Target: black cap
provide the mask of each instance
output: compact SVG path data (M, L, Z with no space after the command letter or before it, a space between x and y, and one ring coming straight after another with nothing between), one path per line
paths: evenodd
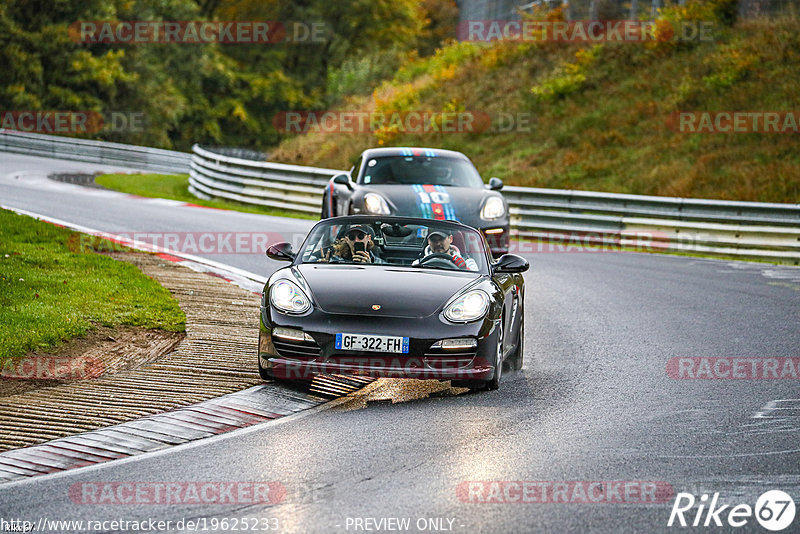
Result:
M444 239L445 239L452 234L450 234L442 230L434 230L429 232L427 237L430 238L435 235L436 235Z
M374 231L369 225L365 224L356 224L350 226L347 231L347 233L355 230L360 231L374 238Z

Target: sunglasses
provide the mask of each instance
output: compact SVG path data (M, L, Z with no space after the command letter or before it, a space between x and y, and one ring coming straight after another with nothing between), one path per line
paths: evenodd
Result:
M367 234L363 232L359 231L351 231L346 234L347 238L352 241L355 241L363 239Z

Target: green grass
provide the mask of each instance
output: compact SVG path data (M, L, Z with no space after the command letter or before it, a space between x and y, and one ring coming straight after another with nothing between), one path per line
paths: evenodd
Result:
M96 177L95 182L106 188L122 192L150 198L162 198L183 201L207 207L276 216L316 220L318 217L274 208L251 205L228 200L203 200L196 197L188 191L188 175L134 174L107 174Z
M671 115L677 112L752 111L796 111L800 105L800 17L788 15L777 20L745 19L731 27L715 23L713 40L693 43L605 43L598 47L590 43L496 43L488 45L457 43L439 52L435 60L422 60L405 66L370 95L348 99L348 110L406 111L458 109L532 117L532 128L512 132L458 133L422 133L386 132L349 134L313 133L289 138L269 152L274 161L334 168L348 168L363 149L378 146L428 146L458 150L468 154L484 177L497 176L509 185L558 188L634 194L794 203L800 201L800 144L797 133L700 134L680 133L671 128ZM689 13L723 0L706 0L661 10L671 20L714 20Z
M156 281L146 276L136 266L93 252L92 247L99 244L97 239L5 210L0 210L0 358L21 357L31 350L50 349L71 338L82 336L93 327L93 323L105 326L127 325L181 332L185 330L185 315L169 292Z

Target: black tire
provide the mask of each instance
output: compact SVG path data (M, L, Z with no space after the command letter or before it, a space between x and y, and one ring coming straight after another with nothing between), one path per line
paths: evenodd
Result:
M261 379L270 381L275 380L274 376L272 375L270 371L262 367L261 362L259 356L258 367L259 374L261 378Z
M475 391L489 391L498 389L502 375L503 363L501 359L503 334L504 326L501 319L501 324L500 328L496 354L496 363L494 376L492 379L484 381L470 380L451 380L451 387L459 387L468 388Z
M524 360L524 327L525 321L524 314L524 310L520 308L520 322L518 334L517 346L513 353L509 355L508 360L513 370L518 371L523 368Z
M484 389L488 391L499 389L500 381L502 377L503 363L502 357L504 332L504 325L501 316L500 325L500 329L498 333L497 349L496 353L495 370L494 377L484 383Z
M323 195L321 215L320 218L322 219L326 219L332 217L331 213L329 212L328 205L329 203L328 198L328 194L326 191Z

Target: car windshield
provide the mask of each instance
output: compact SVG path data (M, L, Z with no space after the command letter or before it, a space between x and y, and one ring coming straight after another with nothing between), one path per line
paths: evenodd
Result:
M367 159L361 181L362 185L400 184L417 185L422 185L426 184L448 186L479 188L483 187L483 181L473 165L468 161L463 159L437 156L388 156Z
M314 227L304 243L298 256L301 263L354 263L353 255L361 243L370 257L370 264L398 266L423 269L436 269L486 273L488 269L484 237L474 229L457 226L452 226L434 221L369 221L358 217L346 222L339 218L325 221ZM363 234L372 232L368 239Z

